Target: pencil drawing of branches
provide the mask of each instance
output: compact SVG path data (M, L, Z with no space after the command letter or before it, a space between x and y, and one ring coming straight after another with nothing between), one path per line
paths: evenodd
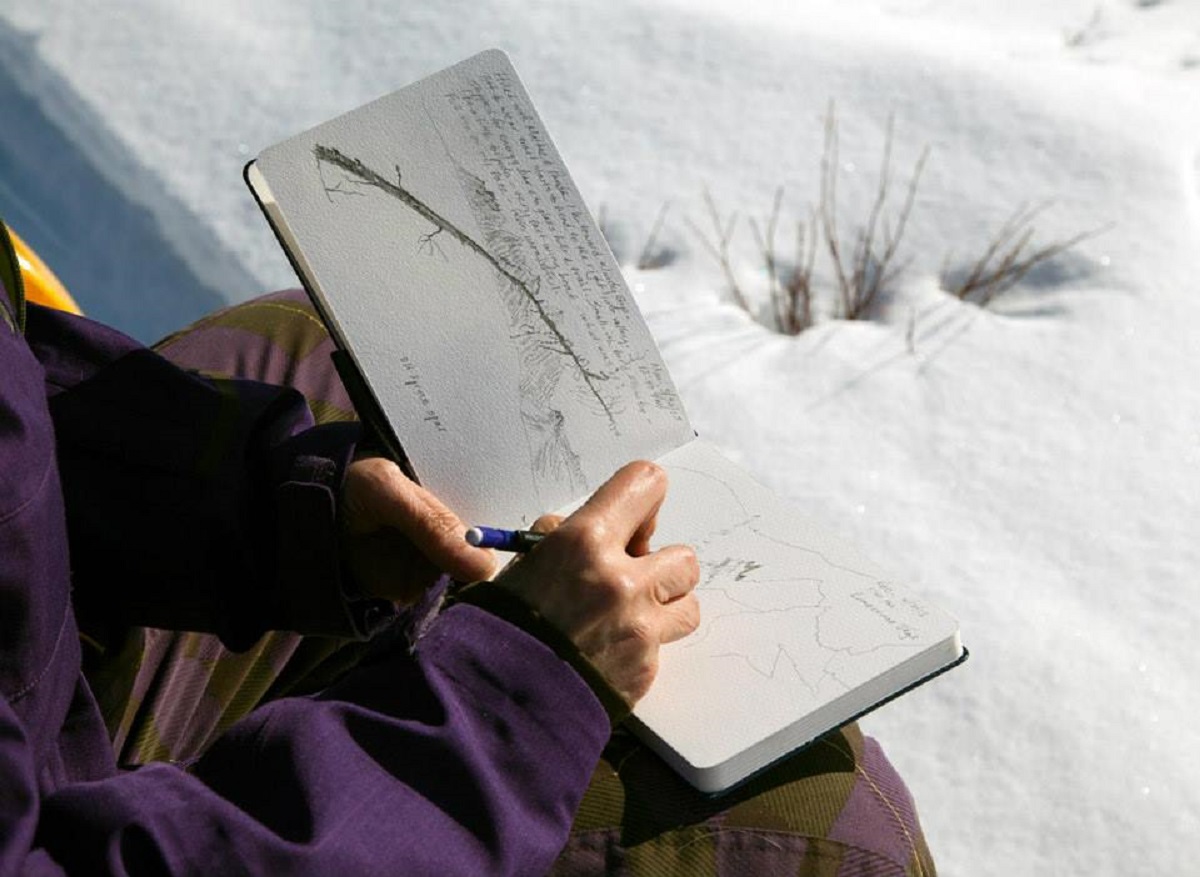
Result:
M435 230L425 237L431 244L434 235L445 234L484 260L519 291L532 308L537 318L546 328L555 341L554 354L567 358L577 371L590 394L597 400L611 426L616 430L616 420L609 404L599 391L598 383L607 380L607 376L590 370L563 333L536 292L537 284L525 281L510 267L450 221L413 194L403 185L399 168L395 169L396 175L395 182L386 178L357 159L347 156L334 147L317 144L312 150L319 166L324 163L338 168L362 185L376 189L397 200L434 226ZM338 189L327 185L327 193Z
M444 230L439 227L420 237L418 243L418 252L424 252L431 256L436 255L440 256L443 262L448 261L448 257L444 250L436 239L438 235Z

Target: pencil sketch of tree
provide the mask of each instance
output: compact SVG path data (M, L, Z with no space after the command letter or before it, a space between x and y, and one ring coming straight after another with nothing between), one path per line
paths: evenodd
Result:
M550 482L567 486L570 494L577 494L589 488L578 454L573 451L566 431L562 411L553 403L562 381L571 379L598 408L614 433L618 428L614 413L599 387L609 377L590 368L567 339L540 293L540 277L527 266L523 239L508 229L495 195L479 177L469 172L449 155L457 171L458 181L483 234L479 242L411 192L403 183L399 168L395 168L395 182L332 147L316 145L313 150L319 168L323 163L338 168L357 184L384 192L430 223L434 228L420 240L422 247L445 256L446 252L437 239L451 240L491 265L497 277L520 367L518 392L521 416L532 470L539 484ZM327 193L342 194L345 188L340 181L336 186L325 185Z
M556 334L548 333L532 303L539 300L540 279L536 277L527 283L532 295L523 295L524 290L513 283L501 283L501 290L520 367L519 388L521 414L533 470L539 479L566 484L572 493L582 493L588 486L579 457L573 450L566 432L563 413L553 402L564 375ZM483 180L462 166L446 149L456 169L459 182L489 250L507 265L522 266L522 273L528 274L523 239L508 228L496 197ZM605 404L605 412L611 419L609 408Z

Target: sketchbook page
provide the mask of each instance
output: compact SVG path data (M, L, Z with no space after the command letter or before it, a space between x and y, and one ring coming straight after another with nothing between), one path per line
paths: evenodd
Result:
M695 633L662 649L658 680L633 714L651 735L647 741L692 782L709 791L721 789L961 657L957 621L897 584L859 551L810 522L705 442L697 440L658 459L669 475L668 495L658 518L655 546L684 542L696 548L702 572L697 591L701 607L701 624Z
M269 149L256 160L336 334L349 350L395 431L420 480L468 521L513 527L590 492L632 457L655 457L693 437L678 395L623 277L505 54L491 50Z

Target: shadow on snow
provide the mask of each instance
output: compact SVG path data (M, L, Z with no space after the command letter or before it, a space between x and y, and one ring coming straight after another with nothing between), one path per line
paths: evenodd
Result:
M194 214L166 192L164 186L109 132L108 127L36 53L36 37L19 31L0 19L0 215L33 247L69 289L87 315L114 326L144 342L151 342L226 303L226 294L255 288L255 281ZM180 253L180 240L188 255Z

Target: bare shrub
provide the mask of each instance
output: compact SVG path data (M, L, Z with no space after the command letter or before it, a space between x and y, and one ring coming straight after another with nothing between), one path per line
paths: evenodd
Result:
M853 249L848 257L843 251L837 220L838 131L834 107L831 102L826 118L824 150L821 163L819 217L838 286L841 318L849 320L862 319L870 315L879 300L881 291L891 282L902 267L895 258L914 204L918 184L930 151L928 147L924 148L916 162L908 184L904 201L896 217L894 231L884 213L891 183L891 160L894 120L889 116L876 195L866 220L857 232Z
M746 312L751 313L750 306L733 272L729 256L729 247L737 222L737 212L730 215L728 221L723 220L708 189L704 188L703 195L709 218L713 228L713 235L712 239L689 218L685 219L686 224L697 236L705 248L718 262L736 304Z
M953 279L947 270L943 269L941 281L943 288L961 300L985 307L997 297L1013 288L1036 266L1050 260L1082 242L1106 230L1109 226L1094 229L1027 251L1035 232L1033 221L1050 205L1045 202L1032 206L1022 205L1007 219L967 273L960 279Z
M1104 17L1102 8L1097 5L1086 23L1076 27L1064 29L1062 33L1064 45L1068 48L1074 49L1083 48L1093 45L1104 38Z
M636 266L639 270L651 270L661 268L669 264L675 258L675 253L669 249L658 246L658 237L662 230L671 202L665 202L659 212L639 255Z
M771 312L777 330L784 334L796 335L813 325L812 300L812 275L816 249L816 234L806 234L805 223L797 222L795 260L787 272L781 272L775 248L775 238L784 190L780 186L776 191L771 210L765 225L765 231L751 218L750 225L763 259L768 279ZM809 228L815 228L815 216L811 211Z
M919 183L930 149L923 149L913 168L902 204L890 220L887 212L892 180L893 119L889 117L876 195L849 251L844 247L838 227L838 126L832 102L826 117L818 205L809 209L808 222L797 222L794 262L784 270L778 258L775 244L784 190L777 188L770 212L762 226L752 218L749 223L767 273L769 306L774 327L784 334L796 335L813 325L813 273L819 238L823 238L835 278L838 317L849 320L867 319L875 311L883 292L903 267L898 260L899 249L915 200ZM739 215L722 216L707 188L703 195L711 231L707 232L688 219L684 221L718 263L737 306L752 314L749 301L733 271L729 251Z
M811 281L817 246L815 210L811 210L807 235L804 223L797 223L795 262L783 287L779 310L782 315L780 320L782 329L789 334L797 334L813 325L812 298L812 288Z

